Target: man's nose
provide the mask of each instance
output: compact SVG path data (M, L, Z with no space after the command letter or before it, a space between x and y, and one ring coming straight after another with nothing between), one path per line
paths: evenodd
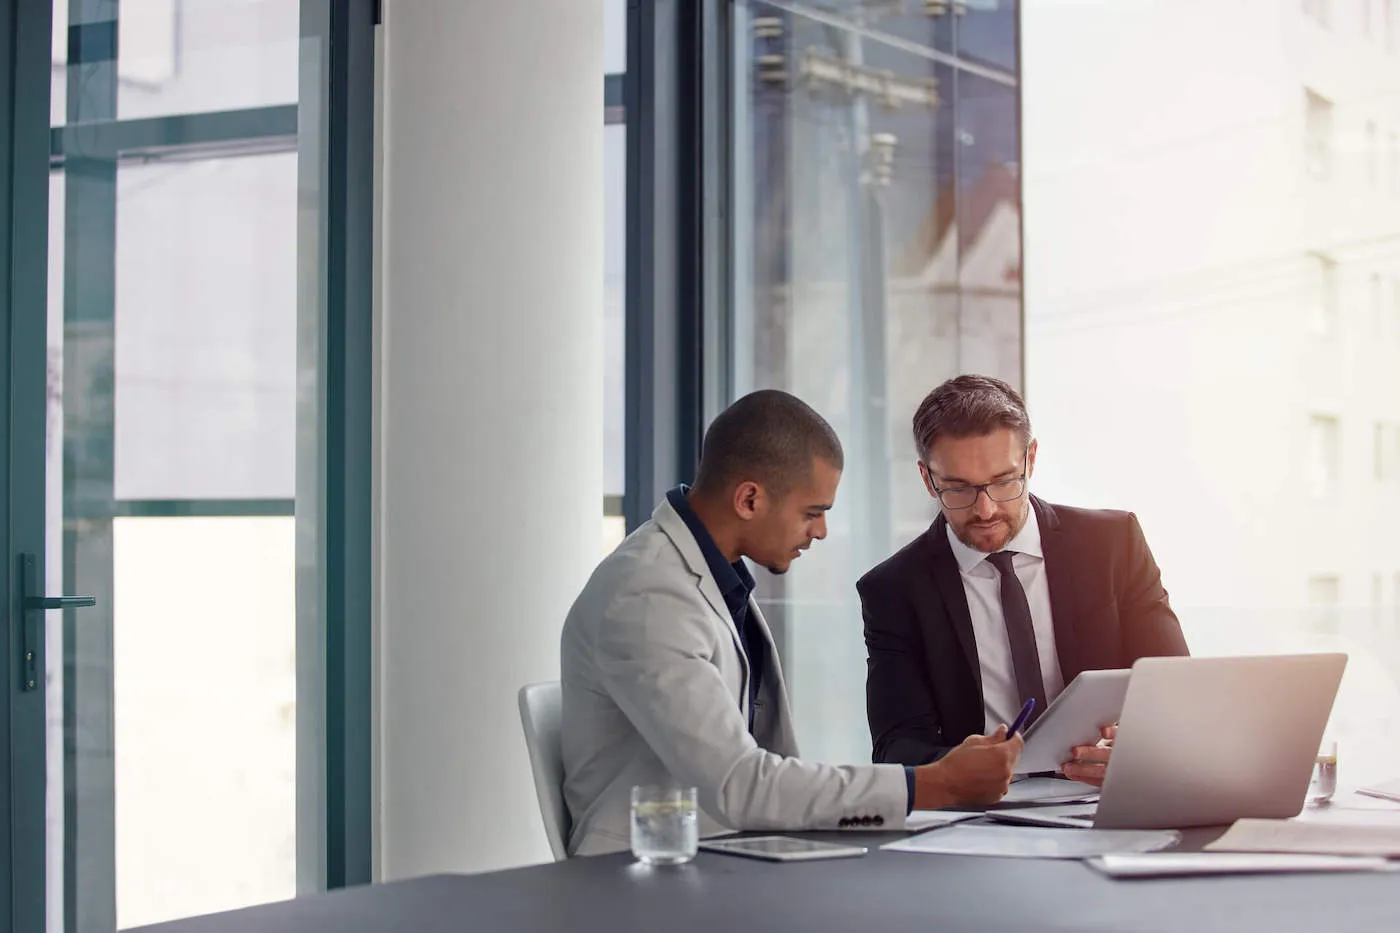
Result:
M973 509L978 518L983 519L991 518L996 512L996 505L991 499L986 489L978 490L977 498L974 503Z
M812 538L819 540L824 540L827 535L827 529L826 518L824 515L816 521L813 531Z

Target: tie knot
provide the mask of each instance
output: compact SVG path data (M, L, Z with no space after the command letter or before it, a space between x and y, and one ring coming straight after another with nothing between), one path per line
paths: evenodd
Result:
M1002 551L990 554L985 558L1003 575L1013 573L1013 555L1018 552L1011 551Z

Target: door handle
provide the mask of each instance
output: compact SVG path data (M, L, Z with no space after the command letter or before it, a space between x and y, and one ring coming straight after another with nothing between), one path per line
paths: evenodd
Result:
M52 597L40 595L42 588L39 584L35 554L20 554L20 584L19 603L22 615L20 690L24 692L36 691L39 687L44 636L43 614L46 610L91 607L96 605L96 597L68 596Z
M24 599L24 609L28 611L92 607L96 605L96 597L41 597L29 596Z

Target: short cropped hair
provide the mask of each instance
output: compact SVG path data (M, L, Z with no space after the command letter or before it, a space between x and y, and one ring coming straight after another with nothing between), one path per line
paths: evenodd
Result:
M844 466L843 450L837 435L825 419L797 397L779 390L759 390L740 398L718 415L709 427L703 439L701 460L695 482L697 490L713 493L720 492L746 481L758 482L773 496L780 498L811 477L814 459L823 459L839 470Z
M1018 434L1024 444L1029 444L1032 436L1030 419L1021 396L1006 382L992 377L977 375L962 375L944 382L926 396L913 417L913 435L919 458L925 460L938 437L966 438L982 436L1003 428L1011 429Z

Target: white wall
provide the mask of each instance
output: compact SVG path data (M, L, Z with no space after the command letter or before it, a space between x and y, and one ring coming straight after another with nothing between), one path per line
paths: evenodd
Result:
M476 871L548 859L515 704L521 684L557 677L558 635L566 610L597 559L602 483L603 120L603 16L598 4L569 0L389 0L383 29L382 232L380 465L379 786L378 876L386 880L445 870Z

